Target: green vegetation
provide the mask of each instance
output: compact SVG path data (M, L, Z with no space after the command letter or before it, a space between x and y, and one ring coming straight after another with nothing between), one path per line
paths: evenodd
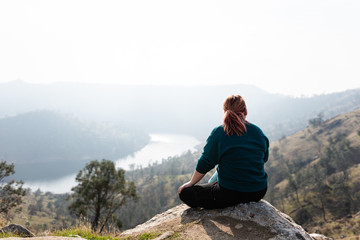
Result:
M91 230L91 228L89 224L81 224L83 225L77 227L56 231L50 234L54 236L75 237L79 236L81 237L90 240L144 240L153 239L160 235L157 233L144 233L140 235L136 236L120 237L115 237L121 233L119 232L109 232L104 234L100 234Z
M104 235L99 235L99 233L96 233L92 231L90 227L85 226L81 226L79 227L73 228L56 231L53 233L51 234L55 236L76 237L79 236L86 239L93 240L119 240L120 238L113 237L114 233L112 235L108 234Z
M99 229L100 234L107 226L114 224L120 228L122 224L116 211L130 199L136 199L136 188L134 182L125 181L125 171L122 169L116 170L114 162L107 160L103 160L100 162L96 160L89 163L77 174L76 179L78 185L72 188L73 193L72 195L73 201L69 207L70 211L79 217L83 216L91 221L91 230L96 231Z
M2 240L2 238L17 237L22 237L17 235L6 233L0 233L0 237Z
M144 240L153 239L157 237L159 235L155 233L145 233L141 235L140 235L138 239L140 240Z
M15 173L14 168L14 164L8 164L4 161L0 161L0 217L2 214L5 218L9 218L9 214L10 210L18 206L22 203L22 198L25 194L25 190L21 187L23 186L23 181L8 180L8 177Z

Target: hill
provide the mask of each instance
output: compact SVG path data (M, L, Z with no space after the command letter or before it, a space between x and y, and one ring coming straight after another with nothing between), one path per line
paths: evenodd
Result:
M16 176L20 176L23 180L40 179L39 176L43 179L49 179L57 177L62 177L67 174L75 173L83 167L87 161L97 159L118 159L134 152L138 150L147 144L149 140L149 136L136 130L113 124L83 122L71 116L49 111L36 111L0 119L0 159L4 160L10 163L15 163Z
M54 194L50 192L43 193L39 190L34 192L27 188L26 194L20 207L16 210L12 210L10 214L4 219L0 218L0 226L5 225L5 223L13 223L22 225L29 229L33 232L39 234L48 231L52 231L75 226L80 221L71 215L68 209L69 203L66 199L70 196L67 194Z
M301 131L271 144L270 160L266 167L270 177L269 180L270 184L267 199L274 205L294 218L296 222L310 228L316 229L329 236L339 236L332 222L346 217L350 220L352 215L357 213L360 209L360 196L359 192L360 186L360 108L358 110L337 116L327 121L310 121L312 125ZM351 225L343 235L349 235L360 234L356 225Z

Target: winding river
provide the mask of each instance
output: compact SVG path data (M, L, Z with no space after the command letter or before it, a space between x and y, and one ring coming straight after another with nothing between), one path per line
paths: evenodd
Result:
M151 140L146 146L137 152L124 158L116 160L115 163L117 168L122 168L126 170L129 170L137 168L141 166L145 167L156 162L161 163L162 159L166 159L169 157L180 155L190 150L190 151L194 152L197 145L201 142L193 137L188 135L153 133L155 134L150 134ZM76 185L75 178L76 174L72 174L61 178L49 181L40 181L26 182L23 186L30 188L34 191L38 189L44 192L63 193L70 192L72 187Z

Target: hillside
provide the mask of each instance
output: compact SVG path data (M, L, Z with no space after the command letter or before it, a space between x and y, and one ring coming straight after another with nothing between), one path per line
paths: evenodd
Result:
M16 176L25 180L42 179L49 179L58 177L62 177L67 174L75 173L83 167L87 161L97 159L118 159L134 152L138 150L147 144L149 140L149 136L136 130L113 124L97 123L93 123L81 121L71 116L48 111L36 111L0 119L0 159L11 163L15 163Z
M35 233L41 233L47 231L51 231L65 228L69 228L70 226L74 226L79 223L79 219L71 216L68 209L69 202L65 200L70 196L67 194L55 194L48 192L44 193L39 190L34 192L28 189L26 195L23 199L23 203L20 205L21 211L16 210L12 211L10 215L5 219L0 219L0 226L10 222L11 223L19 224L26 227Z
M270 186L266 198L282 211L286 212L298 222L306 227L315 229L329 236L351 235L360 234L357 224L351 224L345 232L339 233L332 222L347 217L349 223L353 215L360 211L360 125L360 108L358 110L337 116L327 121L313 121L313 125L293 135L280 140L271 144L270 159L267 169L269 176Z

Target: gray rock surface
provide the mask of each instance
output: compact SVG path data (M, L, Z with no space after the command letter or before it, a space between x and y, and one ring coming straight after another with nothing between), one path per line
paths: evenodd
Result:
M311 233L310 236L315 240L334 240L333 238L327 237L321 234L313 233Z
M15 224L11 224L6 226L1 229L0 228L0 232L4 233L8 233L13 234L24 237L34 237L34 234L24 227L20 225Z
M176 232L184 239L241 239L292 240L314 240L302 227L297 224L287 215L279 211L265 200L261 200L260 202L256 203L241 204L223 209L210 210L200 209L193 209L183 204L175 207L163 213L157 215L148 221L132 229L124 231L120 236L138 235L147 232L163 232L172 231Z

